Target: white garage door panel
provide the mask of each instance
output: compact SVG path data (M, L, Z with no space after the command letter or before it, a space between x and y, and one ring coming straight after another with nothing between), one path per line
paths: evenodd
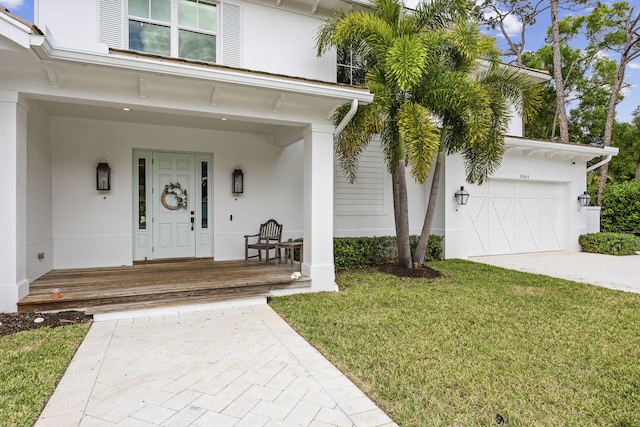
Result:
M469 256L562 250L564 215L562 204L564 187L562 183L548 183L508 180L492 180L480 187L479 191L472 193L466 209L471 225L468 243Z

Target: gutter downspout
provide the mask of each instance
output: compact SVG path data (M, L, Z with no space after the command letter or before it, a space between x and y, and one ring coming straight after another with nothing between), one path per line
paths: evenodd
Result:
M586 169L586 172L590 172L605 164L610 162L613 156L611 155L606 155L605 159L591 166Z
M358 100L353 98L350 109L347 113L343 118L334 131L334 138L338 137L347 125L352 119L356 113L358 108Z

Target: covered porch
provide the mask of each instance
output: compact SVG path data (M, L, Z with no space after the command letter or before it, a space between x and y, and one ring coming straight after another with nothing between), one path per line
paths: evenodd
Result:
M333 112L340 104L371 102L372 96L367 89L347 87L333 83L108 49L86 50L60 45L27 27L21 29L23 38L3 51L1 62L5 84L0 85L0 124L8 137L0 152L0 177L5 186L6 209L0 212L0 220L8 230L0 244L0 311L26 310L26 303L55 287L37 279L69 269L140 268L134 262L179 257L231 261L243 258L243 235L256 232L259 224L272 217L284 224L283 239L304 239L304 258L298 271L310 278L312 291L335 291L332 244L333 212L333 164ZM189 196L188 207L171 212L184 214L186 220L169 224L163 220L163 187L177 181ZM110 168L110 191L96 190L96 164L107 163ZM232 193L231 176L235 168L245 171L245 188L242 194ZM169 174L162 169L167 156L174 162ZM172 225L171 234L162 234ZM188 253L177 252L187 246ZM183 174L182 163L189 166Z
M210 259L191 259L160 262L137 263L131 266L99 268L53 270L31 283L29 295L18 301L18 312L65 310L83 310L88 314L95 314L217 302L253 298L266 298L278 293L286 293L293 290L300 292L311 288L311 278L303 276L293 280L292 273L300 271L299 264L274 263L233 261L215 262ZM59 299L54 299L52 291L55 287L61 291Z

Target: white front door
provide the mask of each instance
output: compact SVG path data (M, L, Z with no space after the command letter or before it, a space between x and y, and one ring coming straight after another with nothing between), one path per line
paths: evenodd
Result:
M156 259L196 257L195 211L197 190L195 185L196 177L196 162L194 154L153 152L153 244L154 252L153 257ZM186 198L180 197L186 194Z

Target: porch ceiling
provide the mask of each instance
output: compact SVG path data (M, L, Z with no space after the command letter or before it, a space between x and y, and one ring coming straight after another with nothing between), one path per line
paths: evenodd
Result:
M274 145L282 145L286 142L294 142L301 134L304 127L299 124L279 124L251 121L246 118L220 114L215 115L162 109L149 109L130 107L129 111L125 111L126 104L116 105L103 105L40 99L37 103L53 117L63 117L100 120L163 126L178 127L255 134L271 137Z

